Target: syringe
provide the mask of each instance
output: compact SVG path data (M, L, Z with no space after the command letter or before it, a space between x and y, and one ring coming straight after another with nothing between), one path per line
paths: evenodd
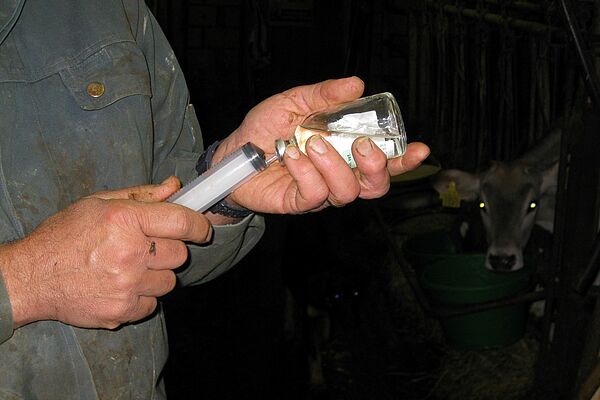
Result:
M257 174L265 169L279 157L275 154L265 161L263 150L249 142L239 149L225 157L219 162L168 198L167 201L185 206L199 212L203 212L232 192L238 187Z

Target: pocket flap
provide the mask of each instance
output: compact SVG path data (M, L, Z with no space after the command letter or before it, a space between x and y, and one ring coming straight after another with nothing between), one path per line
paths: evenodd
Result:
M94 110L103 108L123 98L134 95L142 95L151 96L150 82L147 64L144 56L140 49L133 42L119 42L104 47L80 63L59 72L65 85L70 91L81 108L85 110Z

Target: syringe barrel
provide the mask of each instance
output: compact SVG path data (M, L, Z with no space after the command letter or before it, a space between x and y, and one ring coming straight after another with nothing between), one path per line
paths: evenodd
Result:
M220 200L225 197L246 181L267 167L264 157L264 152L259 148L251 143L247 143L239 149L223 158L222 160L185 186L180 190L167 199L167 201L185 206L199 212L204 212Z

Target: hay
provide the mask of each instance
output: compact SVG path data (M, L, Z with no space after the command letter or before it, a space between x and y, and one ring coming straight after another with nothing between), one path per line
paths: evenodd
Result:
M531 337L525 337L513 345L504 348L478 351L459 351L449 348L443 358L436 384L431 394L432 398L452 400L456 399L491 400L507 400L528 399L534 383L534 369L539 345L536 340Z
M502 348L477 351L459 351L446 345L438 320L424 315L399 267L390 261L390 273L393 278L392 283L397 300L395 313L398 322L397 331L399 335L426 352L423 356L429 358L437 356L438 367L421 377L422 385L426 385L429 389L426 395L412 398L423 400L443 399L448 400L513 400L530 398L530 394L534 384L535 366L539 345L536 339L529 333L515 344ZM399 249L409 235L451 228L455 215L435 213L405 220L394 228Z
M530 335L505 348L480 351L460 351L447 346L439 321L424 314L398 263L407 261L383 247L381 228L366 217L367 222L359 225L362 229L339 240L336 250L345 276L355 275L372 283L365 291L356 324L337 331L332 340L323 347L321 353L326 384L308 398L384 400L390 399L417 400L506 400L527 399L534 382L534 366L538 350L538 342ZM450 228L456 217L453 213L432 213L396 221L393 216L386 216L398 248L410 235Z

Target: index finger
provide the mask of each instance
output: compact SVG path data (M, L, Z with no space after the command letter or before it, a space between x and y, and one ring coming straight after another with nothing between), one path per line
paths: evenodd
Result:
M185 207L171 203L157 202L137 202L132 204L132 208L138 224L143 233L149 237L156 237L189 241L196 243L207 243L212 237L212 225L205 215Z

